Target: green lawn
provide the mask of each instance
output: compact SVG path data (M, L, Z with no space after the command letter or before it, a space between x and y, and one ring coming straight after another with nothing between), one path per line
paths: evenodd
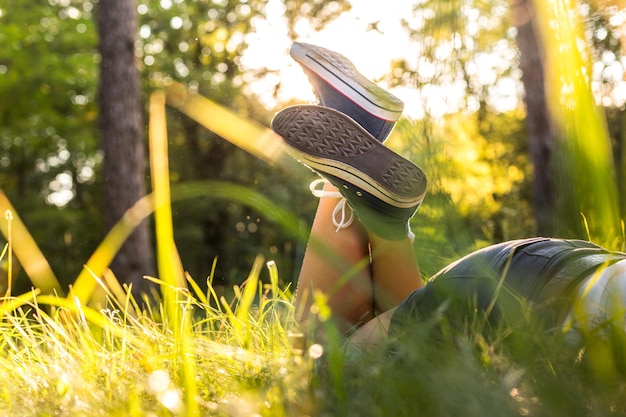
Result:
M16 416L165 416L177 415L261 416L492 416L507 415L560 416L604 416L625 414L624 377L626 354L623 331L611 338L589 335L585 349L566 344L560 334L550 334L536 328L531 321L518 328L500 329L484 333L480 317L469 321L465 329L450 329L436 321L417 324L402 341L395 340L370 353L347 352L337 334L329 331L329 341L323 346L304 341L292 319L291 294L277 287L275 282L258 282L259 270L254 268L247 282L228 303L209 288L207 293L177 290L175 311L159 305L139 311L132 299L121 302L109 292L107 308L95 309L58 296L27 296L3 299L1 330L0 414ZM433 336L434 327L445 329Z

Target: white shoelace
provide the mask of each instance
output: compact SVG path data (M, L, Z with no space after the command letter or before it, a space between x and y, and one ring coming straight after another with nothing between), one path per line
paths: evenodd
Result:
M329 191L318 188L320 184L324 186L328 181L324 179L317 179L310 183L310 192L316 197L320 198L325 197L338 198L342 199L337 204L333 212L332 218L334 226L337 226L336 232L343 228L346 228L352 224L354 220L354 214L348 204L346 199L342 197L341 193L338 191ZM348 218L346 211L350 213Z
M309 187L312 194L316 197L320 198L325 197L338 198L342 199L337 204L333 212L332 218L334 226L338 227L335 232L339 232L342 228L346 228L352 224L354 220L354 213L348 204L346 199L343 197L339 191L329 191L317 188L321 185L323 186L330 181L324 179L318 179L311 182ZM415 239L415 235L409 228L408 236L412 243ZM349 210L350 214L346 220L346 211ZM339 219L336 218L340 215Z

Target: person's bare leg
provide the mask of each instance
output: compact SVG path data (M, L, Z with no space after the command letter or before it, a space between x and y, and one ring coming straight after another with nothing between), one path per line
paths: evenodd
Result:
M375 310L380 314L396 306L416 289L422 287L422 280L412 241L408 238L397 241L385 240L375 235L370 233L369 240L371 247L371 261L374 301Z
M322 197L313 222L310 238L304 257L299 277L295 304L297 320L302 323L310 317L316 293L323 295L340 330L346 331L370 320L374 314L374 307L369 258L367 233L358 221L338 231L332 220L333 212L340 198ZM327 184L325 190L334 189Z
M387 339L390 324L395 308L393 308L375 317L356 330L348 339L349 344L348 346L362 352L375 349L377 347Z
M386 339L392 316L396 306L415 290L422 286L422 280L412 243L409 238L398 241L391 241L382 239L374 234L370 234L369 239L371 247L371 261L374 304L377 315L354 332L349 338L349 345L360 351L367 351L375 348Z

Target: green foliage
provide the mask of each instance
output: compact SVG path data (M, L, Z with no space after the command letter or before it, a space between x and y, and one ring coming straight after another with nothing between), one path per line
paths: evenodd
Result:
M300 21L304 19L308 20L311 26L311 30L316 31L323 29L326 24L330 22L339 14L350 9L350 2L345 0L320 1L292 0L286 0L284 3L284 15L287 21L288 31L288 37L294 40L299 36L295 30L295 25Z
M119 416L168 415L189 415L191 409L197 407L203 415L247 415L253 413L270 416L291 415L294 408L302 406L298 397L305 389L311 364L291 351L287 329L292 313L289 293L258 284L243 289L257 294L257 304L236 297L231 305L236 315L231 315L229 304L213 306L202 303L188 292L180 291L178 296L182 310L192 314L192 327L187 335L172 333L166 323L174 318L158 310L136 312L132 306L110 297L106 308L98 310L54 297L4 299L3 319L0 323L1 362L3 366L0 408L5 415ZM194 364L198 395L186 401L182 370L185 363ZM188 337L193 349L183 356L177 349L181 337ZM249 340L244 350L243 340ZM57 306L51 310L45 306Z
M614 334L615 339L588 334L585 339L586 347L570 342L560 334L543 330L531 319L515 329L501 328L488 338L483 334L478 323L469 323L465 329L452 329L435 339L429 335L433 326L442 324L435 320L423 323L414 323L409 334L367 353L350 352L344 354L343 375L342 383L347 395L340 397L332 390L323 390L331 384L330 370L322 365L318 383L322 392L318 397L320 412L326 415L359 416L414 416L418 415L439 416L518 416L522 415L545 416L565 415L570 416L609 416L624 415L624 369L616 366L603 366L622 360L623 328Z
M0 63L0 94L6 98L0 105L0 186L15 205L64 285L77 273L103 236L99 171L102 158L99 150L96 98L98 54L94 18L98 4L83 0L41 2L34 0L25 0L16 5L0 0L0 45L4 51ZM138 2L140 29L136 46L146 92L162 87L170 80L180 81L240 114L267 124L272 114L248 94L247 85L257 77L242 68L240 58L247 45L247 35L254 31L254 23L263 20L266 1L170 2L145 0ZM195 276L207 276L215 257L220 257L217 270L220 280L229 285L236 276L241 276L241 265L252 261L261 245L274 254L284 253L285 271L293 270L300 245L264 223L264 219L250 209L227 203L215 204L202 199L177 208L177 239L189 270ZM278 172L176 112L171 112L169 118L171 145L171 175L174 182L207 179L225 179L253 185L287 207L311 215L315 203L303 185L311 175L300 168ZM326 6L290 3L289 25L302 18L328 20L341 11L342 7Z
M55 269L66 280L66 271L77 272L81 267L81 261L96 245L102 230L99 212L98 164L100 160L96 119L97 41L91 11L93 4L87 1L61 2L45 2L24 0L19 2L0 1L0 47L3 51L0 63L0 133L0 187L15 204Z
M106 305L97 308L81 305L66 299L30 294L2 299L0 337L2 372L0 376L0 410L6 415L111 416L184 416L194 408L206 416L258 415L263 416L319 415L336 416L455 416L555 416L626 416L624 397L626 370L623 352L626 341L623 328L605 326L582 333L579 342L544 328L530 314L519 325L495 328L489 333L482 332L482 317L468 318L464 328L449 328L440 316L412 326L368 353L348 349L337 332L327 346L304 343L293 322L292 294L279 288L276 266L269 262L264 269L259 258L244 287L238 287L230 302L209 286L206 294L191 280L189 290L177 290L176 303L180 314L172 318L163 304L140 311L135 301L117 297L107 290ZM194 367L197 396L186 397L183 369L186 364ZM189 333L171 332L172 320L191 321ZM182 337L186 337L191 349L185 355L178 349ZM445 332L432 332L436 326Z
M564 223L557 229L580 238L601 238L610 240L620 236L620 209L613 155L604 113L596 104L596 99L592 93L589 77L592 64L589 49L580 45L585 33L581 17L570 12L575 8L574 3L563 0L555 3L548 2L538 9L538 21L543 45L554 52L546 57L546 70L547 100L553 125L558 138L554 160L557 188L562 191L557 197L563 217L554 221ZM580 214L587 217L589 222L575 221L570 214Z
M200 1L170 2L151 1L139 2L140 28L139 52L147 88L161 88L171 80L179 81L211 100L234 110L241 115L268 125L273 112L260 105L250 96L248 85L262 75L244 69L240 58L247 46L246 35L255 31L254 24L264 18L267 0L208 2ZM203 199L196 199L173 206L176 240L186 269L195 277L206 276L211 270L214 260L218 258L215 283L229 287L241 276L241 265L250 264L260 251L280 261L283 274L290 281L295 274L303 245L279 230L260 213L235 203ZM313 174L298 166L276 169L259 160L175 111L168 111L168 126L171 178L173 183L211 179L251 185L283 207L310 219L316 205L305 186ZM313 2L287 2L286 23L293 25L296 19L327 20L341 12L340 8L329 5L323 7Z
M402 120L397 127L397 135L389 140L389 146L420 165L428 176L429 182L428 193L418 213L412 220L420 266L428 277L453 260L489 243L532 236L533 218L529 205L530 167L527 155L522 115L515 112L497 115L489 112L468 115L457 114L446 117L443 123Z
M401 22L408 35L415 43L414 53L396 62L389 75L392 85L404 85L414 87L424 104L425 116L437 118L444 114L462 111L476 111L482 106L488 106L490 110L497 112L510 110L516 96L516 85L521 75L515 63L516 53L514 32L509 29L509 4L500 0L441 1L427 0L414 3L414 13Z

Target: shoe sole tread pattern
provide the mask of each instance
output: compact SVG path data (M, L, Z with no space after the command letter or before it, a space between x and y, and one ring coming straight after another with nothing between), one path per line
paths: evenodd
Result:
M404 105L401 100L369 80L360 73L351 61L339 54L322 47L303 43L294 43L291 49L291 56L302 65L327 81L339 91L345 94L342 89L336 87L336 81L344 84L356 95L348 95L359 105L369 112L384 119L397 120L404 109ZM335 74L338 70L341 74Z
M356 186L393 206L400 208L407 208L420 204L426 191L426 179L422 170L416 165L398 155L380 143L350 118L335 110L320 106L306 105L287 108L278 113L272 122L272 129L282 137L293 155L303 163L321 174L326 173ZM358 162L359 168L354 167Z

